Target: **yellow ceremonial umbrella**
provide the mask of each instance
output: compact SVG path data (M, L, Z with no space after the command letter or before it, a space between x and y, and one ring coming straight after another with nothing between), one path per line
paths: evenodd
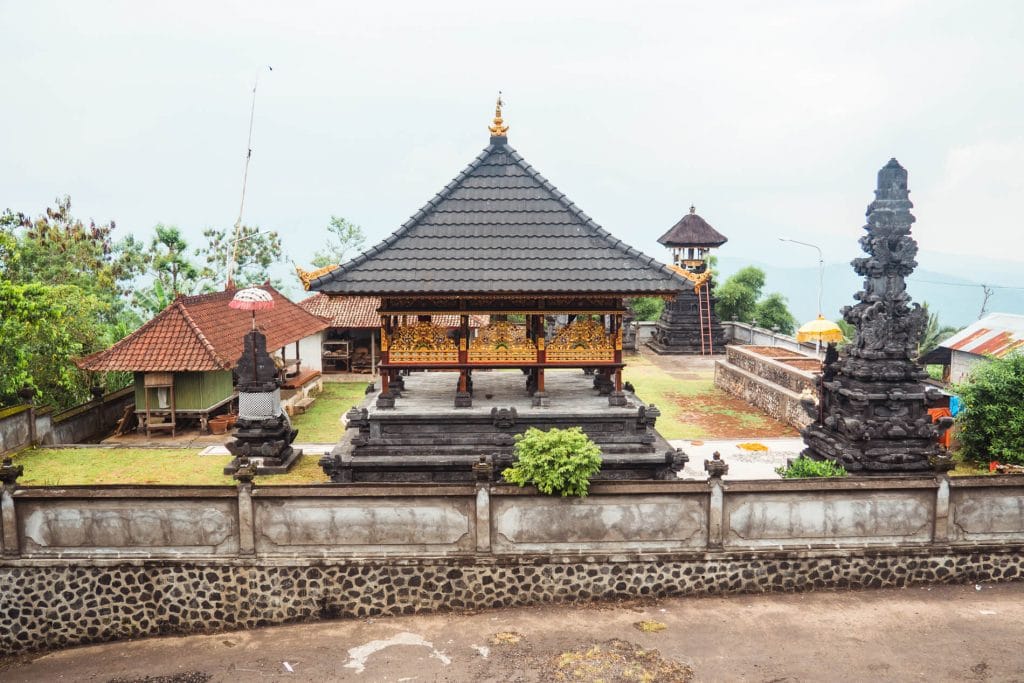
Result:
M817 350L822 342L840 342L845 338L842 329L835 323L825 318L820 313L817 319L804 324L797 330L797 341L802 343L805 342L815 341Z

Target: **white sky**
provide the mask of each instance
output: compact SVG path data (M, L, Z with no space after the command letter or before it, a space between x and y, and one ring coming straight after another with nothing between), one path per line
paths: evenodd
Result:
M465 166L486 145L495 92L504 90L510 144L605 228L653 256L665 258L655 240L695 203L700 214L731 239L722 254L814 266L815 254L775 240L781 235L822 244L829 262L852 259L879 168L893 155L908 168L921 249L1024 262L1020 206L1024 183L1024 3L875 0L848 2L420 2L230 3L46 2L0 1L0 78L6 102L0 110L0 206L37 214L59 194L70 193L76 213L147 237L157 221L180 226L194 240L207 225L232 225L237 214L252 83L260 75L245 222L282 231L288 256L305 263L320 244L331 213L362 224L372 244L395 229Z

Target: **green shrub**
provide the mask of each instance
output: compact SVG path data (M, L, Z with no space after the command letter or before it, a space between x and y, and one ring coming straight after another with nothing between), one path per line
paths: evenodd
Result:
M956 387L955 391L963 400L965 408L957 417L962 454L968 459L986 462L997 460L1005 463L1024 464L1024 354L1017 352L1000 359L995 359L974 369L965 383Z
M662 313L665 304L664 300L658 297L639 297L628 300L628 306L632 310L636 320L641 321L655 321L659 319Z
M847 472L843 466L829 461L818 461L802 456L790 462L789 467L778 467L775 471L785 479L796 478L835 477L847 476Z
M523 434L515 436L516 443L514 449L516 460L513 466L504 470L502 474L505 480L521 487L531 483L543 494L585 497L588 492L590 478L600 470L602 460L600 449L578 426L566 429L553 428L545 432L532 427Z

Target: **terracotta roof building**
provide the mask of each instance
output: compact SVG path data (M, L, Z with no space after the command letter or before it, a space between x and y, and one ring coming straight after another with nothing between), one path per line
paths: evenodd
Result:
M310 313L328 321L329 327L324 336L321 365L323 371L372 372L381 356L380 339L377 332L381 324L381 298L374 296L350 296L318 293L298 303L301 307ZM433 324L449 329L457 329L460 325L460 315L442 314L431 317ZM474 330L486 326L489 321L488 315L471 315L469 321L469 327ZM300 279L306 271L299 270Z
M227 308L236 290L230 289L221 292L176 298L167 308L141 327L106 350L82 358L76 363L80 368L92 371L131 371L135 372L232 370L242 351L244 334L251 328L250 312ZM274 299L275 307L257 314L257 327L266 335L268 349L280 349L328 328L327 322L288 299L268 285L263 287Z
M313 315L321 317L327 320L331 328L348 329L376 329L381 325L379 311L381 304L381 297L367 296L330 296L323 293L318 293L302 301L297 304ZM457 328L460 324L458 315L449 314L433 316L433 322L448 328ZM484 327L488 322L488 315L472 315L470 319L470 328Z
M248 311L229 308L235 289L220 292L177 298L154 318L106 350L79 359L76 363L82 369L96 372L123 371L135 373L136 410L145 426L151 429L158 428L156 420L165 418L172 433L178 417L196 417L205 430L209 415L229 403L234 395L232 370L242 352L244 335L251 328L252 318ZM257 326L267 336L267 350L278 350L283 362L296 371L302 366L315 372L320 368L320 339L329 322L293 303L267 284L261 288L271 293L275 306L256 315Z

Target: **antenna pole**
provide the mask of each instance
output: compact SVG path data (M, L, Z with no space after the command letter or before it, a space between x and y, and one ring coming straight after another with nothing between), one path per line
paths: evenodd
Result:
M259 75L258 71L252 90L252 95L246 157L244 167L239 214L234 226L235 232L231 245L229 261L226 265L226 287L230 287L237 257L237 250L238 244L241 239L241 229L247 183L247 179L249 164L252 154L252 139L254 124L254 114Z

